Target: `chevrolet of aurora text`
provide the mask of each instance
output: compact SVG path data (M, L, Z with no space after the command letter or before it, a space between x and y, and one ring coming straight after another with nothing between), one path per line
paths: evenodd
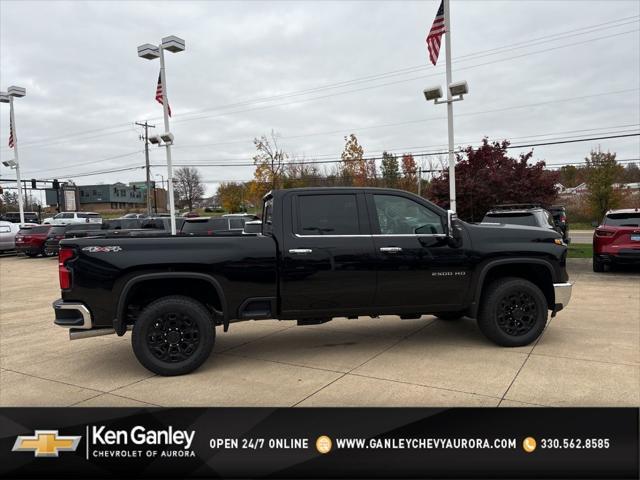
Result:
M161 236L145 238L107 237L65 239L60 242L59 271L62 298L53 303L56 324L70 329L71 339L114 333L121 336L130 329L134 353L144 367L160 375L179 375L195 370L210 356L218 329L227 332L234 322L267 319L296 320L299 326L326 323L337 317L398 315L403 319L415 319L427 314L449 321L465 316L476 320L483 334L498 346L515 347L530 344L542 334L550 311L552 316L568 305L572 287L566 269L567 248L558 232L546 228L498 224L470 224L419 196L392 189L360 188L307 188L272 191L264 197L261 232L234 236Z

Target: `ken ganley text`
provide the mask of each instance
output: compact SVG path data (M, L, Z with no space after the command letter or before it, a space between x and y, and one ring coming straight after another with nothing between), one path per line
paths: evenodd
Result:
M195 457L195 453L191 449L195 435L195 431L175 429L170 425L165 429L148 429L143 426L136 426L129 429L122 429L118 430L110 429L105 426L92 426L90 430L90 448L87 452L87 456L98 457L182 457ZM135 446L144 446L146 449L136 449ZM100 449L104 446L110 448Z

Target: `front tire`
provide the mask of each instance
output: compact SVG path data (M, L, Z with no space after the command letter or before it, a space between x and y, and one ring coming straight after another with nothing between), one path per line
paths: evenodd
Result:
M212 350L215 339L215 326L212 316L200 302L185 296L167 296L150 303L141 313L134 324L132 335L132 346L137 359L145 368L159 375L170 376L186 374L196 369L206 361Z
M478 325L484 335L498 345L509 347L527 346L538 338L546 326L548 305L545 297L541 290L533 283L524 279L512 277L508 277L495 281L489 285L484 293L478 317Z

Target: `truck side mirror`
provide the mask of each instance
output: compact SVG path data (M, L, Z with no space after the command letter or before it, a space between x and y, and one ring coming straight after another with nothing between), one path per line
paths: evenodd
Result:
M456 226L457 220L457 214L451 210L447 210L447 220L446 233L448 242L451 247L457 248L461 246L462 242L462 238L460 229Z

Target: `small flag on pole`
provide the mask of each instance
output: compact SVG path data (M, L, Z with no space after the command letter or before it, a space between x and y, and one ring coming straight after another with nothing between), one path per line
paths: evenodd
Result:
M436 65L439 54L441 43L441 36L445 33L444 0L442 0L431 28L427 36L426 41L428 47L429 57L432 64Z
M10 129L8 143L8 147L10 148L14 148L14 131L12 119L10 116Z
M161 104L163 104L163 98L164 90L163 88L161 72L160 71L157 86L155 99ZM168 114L171 118L171 110L170 105L167 105L168 113Z

